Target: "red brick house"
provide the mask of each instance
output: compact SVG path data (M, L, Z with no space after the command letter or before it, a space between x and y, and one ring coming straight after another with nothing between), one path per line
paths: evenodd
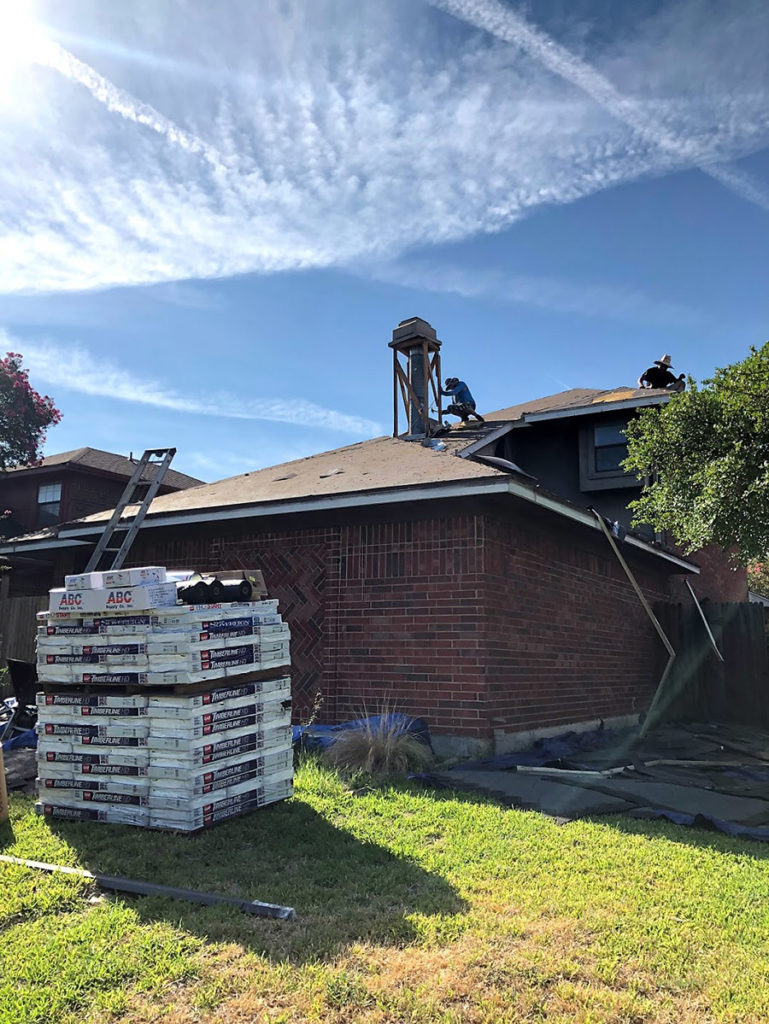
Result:
M669 400L665 392L575 390L489 415L486 424L430 439L424 432L380 438L157 498L131 552L131 563L197 568L260 567L291 626L295 708L300 721L321 691L323 721L344 720L389 699L405 711L426 717L439 750L476 753L509 749L531 735L597 720L628 721L649 706L664 663L662 647L590 507L595 506L611 520L627 521L627 501L637 483L612 475L620 454L616 425L640 405ZM622 544L623 554L649 600L669 600L680 577L697 578L699 567L653 537L629 533ZM0 554L54 557L53 579L83 567L105 517L60 526L56 535L24 538L0 548ZM408 370L407 401L423 395L419 367ZM409 337L437 339L425 321L408 321ZM409 430L420 420L411 410Z
M0 511L8 510L11 514L0 522L0 535L11 538L80 518L115 506L137 465L131 458L89 447L84 447L71 451L47 456L36 466L16 467L0 474ZM199 485L201 481L169 468L160 489L161 495ZM19 561L14 576L14 593L36 592L38 588L36 574L26 572Z

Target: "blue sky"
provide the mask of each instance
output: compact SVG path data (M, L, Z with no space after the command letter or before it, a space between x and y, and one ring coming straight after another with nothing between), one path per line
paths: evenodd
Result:
M483 412L572 387L631 384L649 363L667 351L678 369L702 378L767 340L769 200L769 7L762 1L542 0L527 4L499 0L163 0L0 2L0 347L23 353L34 384L58 402L64 419L49 435L48 453L86 445L122 452L173 443L178 469L212 480L388 432L391 424L390 335L397 322L415 314L432 322L442 340L444 372L467 379Z

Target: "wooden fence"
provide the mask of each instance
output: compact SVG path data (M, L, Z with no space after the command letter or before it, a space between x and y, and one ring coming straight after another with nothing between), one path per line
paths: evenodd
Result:
M764 607L753 603L718 603L704 602L702 608L724 659L722 664L713 651L704 625L695 604L661 604L655 611L677 654L671 673L667 680L662 708L664 719L735 722L769 729L769 653Z
M36 613L48 607L48 596L32 596L30 597L0 597L0 666L4 666L5 659L10 658L31 661L35 660Z

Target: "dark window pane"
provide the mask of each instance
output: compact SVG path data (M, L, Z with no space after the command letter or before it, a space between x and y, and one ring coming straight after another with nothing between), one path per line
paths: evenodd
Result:
M622 472L620 464L627 456L628 452L626 443L595 448L595 468L597 472L602 472L613 471Z
M37 516L37 525L41 527L53 525L59 523L60 504L59 500L54 502L42 503L38 505Z
M625 444L626 440L624 433L625 428L625 424L613 424L609 425L598 425L594 426L594 442L596 447Z

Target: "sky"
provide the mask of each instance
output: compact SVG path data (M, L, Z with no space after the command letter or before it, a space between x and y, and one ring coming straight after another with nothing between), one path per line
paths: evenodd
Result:
M53 396L63 415L46 442L46 454L87 445L125 454L176 445L175 468L211 481L392 431L391 334L400 320L419 315L439 332L444 373L468 381L481 413L575 387L632 386L643 369L667 352L676 368L701 380L769 339L769 9L764 0L536 0L186 0L0 0L0 350L22 352L34 387Z

